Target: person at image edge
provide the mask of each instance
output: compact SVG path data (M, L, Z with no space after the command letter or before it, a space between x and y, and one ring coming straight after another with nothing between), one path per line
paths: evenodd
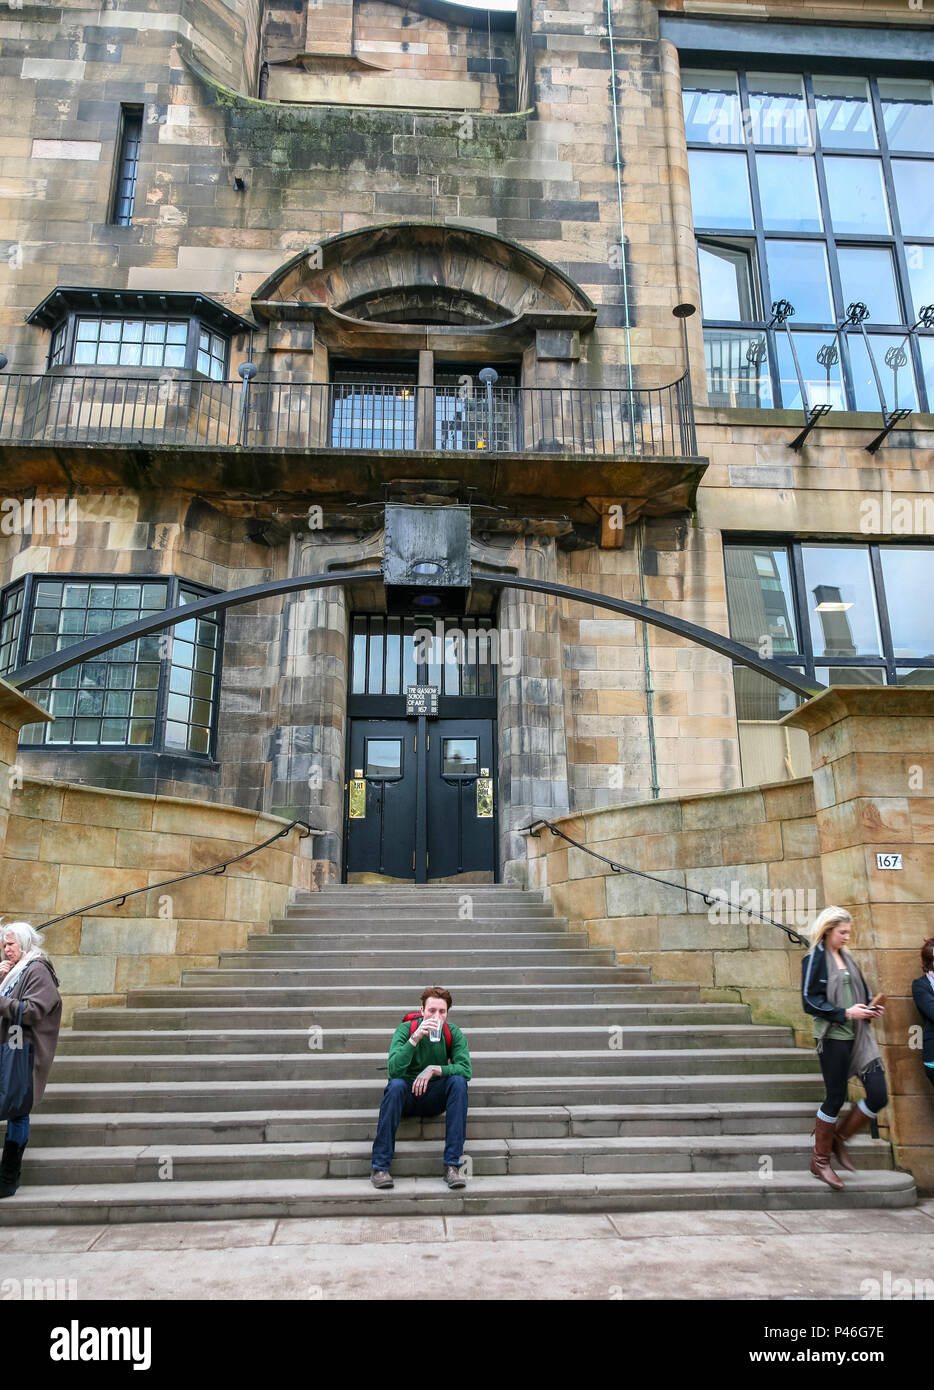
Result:
M390 1171L399 1120L410 1115L428 1118L445 1112L444 1180L449 1188L464 1188L467 1182L460 1169L465 1139L469 1081L472 1075L468 1044L462 1032L447 1020L453 1004L451 993L437 985L423 990L420 1012L407 1015L395 1030L388 1054L388 1083L383 1094L372 1156L371 1183L380 1190L394 1187Z
M33 1108L41 1101L55 1053L62 1016L62 1002L58 989L58 980L43 945L43 938L27 922L13 922L2 929L2 961L0 965L0 1047L7 1044L11 1026L16 1021L19 1003L23 1003L22 1022L23 1040L33 1046ZM30 1123L28 1112L8 1119L0 1167L0 1198L15 1195L20 1179L23 1153L29 1137Z

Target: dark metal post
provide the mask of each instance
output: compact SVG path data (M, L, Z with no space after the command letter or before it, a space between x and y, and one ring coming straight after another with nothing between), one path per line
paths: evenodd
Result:
M250 383L257 373L257 366L251 362L244 362L238 369L238 374L243 382L241 393L239 426L238 433L238 442L242 447L246 442L249 417L249 403Z
M488 426L487 437L487 449L494 449L494 416L493 385L498 379L498 374L492 367L482 368L478 376L485 388Z
M681 322L681 329L684 372L676 394L679 407L679 429L683 454L692 453L690 435L693 435L693 393L687 327L686 321L696 313L696 306L688 302L683 302L675 306L671 313ZM685 418L686 409L690 410L691 417L689 430Z
M415 884L425 884L427 879L427 718L424 714L419 714L417 718L416 749L416 798L415 857Z

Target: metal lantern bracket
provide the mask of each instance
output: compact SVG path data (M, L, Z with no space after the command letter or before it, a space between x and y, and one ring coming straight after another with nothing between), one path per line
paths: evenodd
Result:
M868 308L863 302L853 302L847 306L847 313L838 330L856 327L861 333L870 363L879 400L883 429L865 448L867 452L874 454L896 426L911 414L910 408L899 408L897 404L897 372L900 366L906 365L908 359L902 347L886 352L886 362L893 370L895 378L895 408L889 412L879 370L865 324L870 315Z
M774 327L784 327L798 383L804 414L804 427L788 446L794 451L799 453L818 421L832 409L828 403L811 406L792 333L788 321L795 313L795 308L788 300L782 299L773 303L771 307L772 317L768 325L770 329Z

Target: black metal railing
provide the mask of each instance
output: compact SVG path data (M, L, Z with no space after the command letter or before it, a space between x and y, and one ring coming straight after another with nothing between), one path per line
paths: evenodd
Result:
M537 836L540 827L545 826L555 835L577 848L608 865L614 873L628 873L651 881L685 894L700 897L708 907L721 907L731 909L777 927L795 944L810 947L810 941L786 925L745 906L735 903L724 893L719 891L714 895L678 884L622 864L603 855L575 840L549 820L540 818L524 828L526 832Z
M303 839L320 832L301 819L295 819L281 830L260 844L252 847L241 854L211 866L143 887L90 904L40 923L36 929L40 931L61 921L92 912L98 908L113 904L120 906L130 897L143 893L150 893L177 883L201 876L223 874L230 865L237 863L264 849L287 835L297 826L303 827L304 833L299 837Z
M141 444L212 448L396 451L525 452L581 455L696 456L697 449L689 378L659 388L589 387L458 387L342 382L215 381L97 375L26 375L13 373L0 376L0 442L80 444Z

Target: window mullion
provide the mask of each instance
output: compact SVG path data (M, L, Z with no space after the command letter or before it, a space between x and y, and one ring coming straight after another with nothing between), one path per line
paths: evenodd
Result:
M802 546L798 540L791 543L791 569L795 603L798 610L798 626L801 652L803 656L806 672L811 679L815 678L814 672L815 666L810 624L810 617L805 586Z
M765 240L754 145L747 79L745 70L738 72L740 99L741 122L746 152L758 266L758 286L761 302L762 323L766 324L770 317L772 293L769 279ZM767 342L769 371L772 388L772 398L776 405L781 405L781 390L775 333L767 329L763 331Z
M881 560L880 548L878 544L869 544L870 565L873 581L882 649L882 655L886 665L887 675L890 684L896 683L894 649Z

